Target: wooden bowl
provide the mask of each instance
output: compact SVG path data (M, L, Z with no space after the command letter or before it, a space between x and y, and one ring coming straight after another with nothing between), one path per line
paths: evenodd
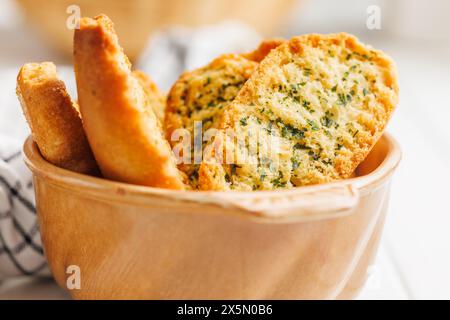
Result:
M34 182L41 232L47 258L56 281L65 290L68 277L67 268L72 265L79 266L81 274L81 289L69 290L74 299L87 299L146 298L151 299L326 299L354 297L364 284L367 269L376 252L388 204L391 177L401 158L400 147L390 135L385 134L358 169L356 178L320 185L273 192L197 192L175 191L124 184L79 174L55 167L43 159L31 137L24 144L25 160L34 175Z
M79 6L82 16L95 16L101 13L107 14L115 23L115 27L120 38L121 43L130 59L135 59L146 44L151 33L171 25L197 26L219 22L226 19L233 19L242 21L254 27L259 31L271 36L282 22L285 21L295 0L164 0L128 0L124 1L98 0L44 0L40 1L32 0L16 0L24 10L27 19L37 27L52 46L62 52L68 57L72 56L73 30L69 30L66 26L66 21L70 15L66 12L68 6L75 4Z

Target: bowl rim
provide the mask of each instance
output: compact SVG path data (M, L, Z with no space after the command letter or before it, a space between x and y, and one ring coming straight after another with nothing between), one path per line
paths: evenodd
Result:
M23 147L23 151L24 161L31 171L35 175L49 179L55 183L67 186L71 185L91 189L104 189L109 190L110 188L124 190L134 193L145 194L156 194L177 195L181 193L188 193L200 195L219 194L230 194L250 196L258 194L273 194L288 193L301 190L307 193L312 190L317 191L334 187L337 185L344 185L351 184L359 190L363 190L382 180L391 174L396 168L401 160L402 154L400 146L396 139L389 133L385 132L380 138L385 140L388 144L388 152L383 160L378 167L368 174L351 178L316 185L297 187L292 189L278 190L244 191L200 191L176 190L145 186L138 185L110 180L101 177L97 177L79 173L55 166L43 158L38 148L31 135L26 138Z
M378 167L367 175L316 185L306 186L283 190L259 191L196 191L174 190L123 183L78 173L57 167L44 159L31 135L25 140L23 148L24 161L36 177L43 178L46 182L83 195L110 202L116 202L147 205L151 199L174 201L180 202L198 203L223 207L230 204L235 205L237 201L263 201L270 198L287 199L294 197L308 199L307 196L312 196L322 195L322 199L326 199L331 194L341 193L340 198L344 198L345 205L341 205L340 209L334 208L335 212L347 210L354 207L362 195L372 192L383 185L392 174L400 162L402 154L399 144L391 134L385 132L380 138L385 140L388 150L385 157ZM258 215L274 218L275 216L258 212ZM313 214L309 214L308 219L312 218ZM253 211L247 207L245 211Z

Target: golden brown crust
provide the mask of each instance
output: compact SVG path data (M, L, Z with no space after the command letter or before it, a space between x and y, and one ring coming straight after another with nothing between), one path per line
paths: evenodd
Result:
M163 124L164 120L166 103L166 98L165 94L160 91L156 84L148 75L143 72L139 70L134 70L132 73L133 75L139 82L143 88L149 100L149 104L155 113L159 121Z
M226 109L220 126L224 129L231 129L244 135L248 132L259 132L265 144L272 137L279 138L278 167L274 170L266 164L221 165L213 159L213 154L200 166L200 188L214 190L243 190L285 188L320 183L351 176L358 165L367 155L382 133L397 103L398 91L396 69L392 60L383 53L362 44L353 36L342 33L331 35L307 35L294 38L275 49L264 59L232 103ZM241 156L245 148L236 147L237 156ZM269 161L273 160L265 153ZM229 138L225 135L224 142Z
M149 101L138 79L131 74L130 63L119 44L111 22L106 16L102 15L94 19L84 18L80 20L80 29L75 30L74 45L74 64L77 81L79 103L88 139L104 176L114 180L143 185L174 189L185 189L181 174L177 169L170 147L164 138L156 116L152 109L148 105Z
M98 174L98 168L85 135L80 117L75 104L67 93L65 85L57 76L55 64L49 62L39 63L30 63L23 66L18 74L17 83L17 93L24 113L32 133L33 139L37 144L44 158L56 166L81 173L92 174Z
M260 62L274 49L286 41L285 39L279 38L275 38L271 39L264 40L259 44L258 48L251 52L242 54L242 56L249 60L254 61L259 63Z

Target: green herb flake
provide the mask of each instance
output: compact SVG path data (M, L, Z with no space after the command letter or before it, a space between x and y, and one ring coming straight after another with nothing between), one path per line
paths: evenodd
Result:
M303 72L303 74L305 77L309 77L311 74L311 69L307 68L305 68Z
M283 179L283 173L280 171L279 172L279 177L275 179L274 178L271 182L274 186L276 188L282 188L286 187L286 182L281 180Z
M302 104L303 107L307 110L312 113L314 112L314 110L310 108L311 103L308 101L304 100Z
M307 120L308 124L310 125L312 130L314 131L318 131L320 129L315 121L311 120Z
M345 106L347 105L347 101L346 96L345 94L339 93L338 95L339 103L341 106Z
M323 116L321 119L321 124L326 127L329 128L332 126L333 122L334 121L327 116Z
M351 102L352 100L352 95L351 94L347 94L346 96L347 102Z
M265 173L261 173L260 176L260 180L263 181L264 181L267 175Z
M296 158L292 158L291 160L292 164L292 170L297 170L295 169L299 168L300 163Z
M307 150L311 149L310 147L305 145L306 144L297 143L294 145L294 149L297 150Z
M302 139L304 136L304 131L300 129L296 128L292 126L289 125L287 126L292 136L298 139Z
M312 159L316 161L320 159L320 155L315 153L315 152L311 150L311 151L308 152L308 154Z
M283 137L287 137L289 133L289 131L287 127L285 126L283 126L281 130L281 136Z

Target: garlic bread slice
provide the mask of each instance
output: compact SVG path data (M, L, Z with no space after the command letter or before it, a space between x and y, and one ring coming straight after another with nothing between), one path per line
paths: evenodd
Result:
M245 84L233 102L228 105L218 126L222 128L219 136L206 150L207 156L199 168L199 188L205 190L266 190L316 184L350 177L358 165L362 162L381 135L398 101L398 91L396 67L390 58L382 52L362 44L353 36L344 33L327 35L307 35L296 37L272 50Z

